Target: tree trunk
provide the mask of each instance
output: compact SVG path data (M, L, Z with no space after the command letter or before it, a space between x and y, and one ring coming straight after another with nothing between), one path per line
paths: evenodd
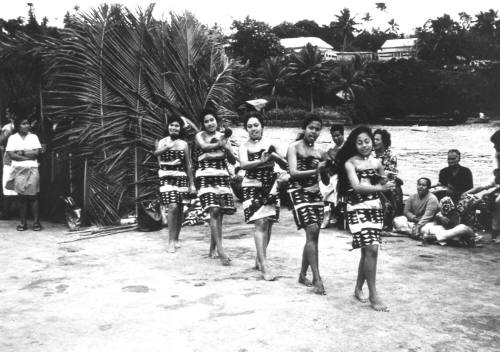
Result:
M312 113L314 109L313 90L313 86L311 84L310 89L310 107Z

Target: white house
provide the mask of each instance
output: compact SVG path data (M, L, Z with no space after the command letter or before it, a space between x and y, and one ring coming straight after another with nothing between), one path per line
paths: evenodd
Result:
M418 38L406 38L404 39L391 39L386 41L378 51L378 59L381 61L387 61L393 59L407 59L415 57L416 53L416 49L415 46Z
M313 46L317 46L321 53L322 53L325 60L336 60L336 54L332 46L321 39L316 37L298 37L296 38L285 38L280 40L280 44L288 51L299 52L309 43Z

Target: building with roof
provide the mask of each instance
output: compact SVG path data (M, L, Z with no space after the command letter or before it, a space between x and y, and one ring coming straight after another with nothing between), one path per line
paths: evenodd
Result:
M416 46L417 38L405 38L403 39L391 39L386 41L378 51L378 59L381 61L387 61L393 59L408 59L416 57Z
M331 45L327 43L321 39L316 37L298 37L296 38L284 38L280 40L280 44L284 47L286 51L291 52L300 52L309 42L312 46L316 46L320 51L322 53L325 60L336 60L336 53Z

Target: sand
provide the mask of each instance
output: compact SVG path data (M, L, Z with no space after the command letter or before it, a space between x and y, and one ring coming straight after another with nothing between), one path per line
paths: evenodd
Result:
M253 268L255 252L252 227L243 223L240 208L237 214L226 218L224 226L224 245L233 262L230 267L222 267L218 260L208 258L208 226L186 227L181 232L181 247L174 255L166 252L166 231L144 233L133 232L69 243L59 242L75 239L75 235L65 235L66 226L45 223L43 232L16 232L15 221L0 221L0 264L2 268L0 291L0 351L339 351L500 351L500 245L486 244L480 248L423 247L411 239L399 237L386 238L379 258L378 283L379 291L390 309L389 313L374 312L369 305L357 302L352 295L360 251L350 251L350 237L347 232L334 229L323 230L320 236L320 269L327 292L326 296L314 295L311 290L297 283L304 237L303 232L296 230L289 211L282 209L282 221L275 226L269 249L269 260L278 280L266 283Z

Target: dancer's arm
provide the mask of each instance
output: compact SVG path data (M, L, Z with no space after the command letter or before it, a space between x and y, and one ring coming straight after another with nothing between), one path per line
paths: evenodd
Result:
M318 169L314 169L310 170L302 171L297 170L297 142L294 142L288 147L287 156L289 167L289 171L291 178L305 178L313 176L317 174L318 173Z

